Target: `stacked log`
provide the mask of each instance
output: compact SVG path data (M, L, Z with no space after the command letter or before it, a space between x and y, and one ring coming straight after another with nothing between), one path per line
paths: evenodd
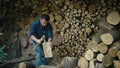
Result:
M119 61L118 61L120 57L120 41L119 38L120 38L119 34L120 35L120 30L116 28L118 28L112 25L112 24L109 24L110 23L104 20L104 22L103 22L103 19L100 20L97 20L97 22L94 23L98 23L96 24L100 28L101 31L97 33L97 35L94 36L92 36L92 40L87 44L87 49L89 49L86 51L84 56L88 61L91 61L89 62L90 65L88 66L91 67L93 63L92 60L94 59L94 64L95 64L95 66L98 66L98 68L105 68L105 67L115 67L115 68L118 68L119 67ZM99 67L98 63L103 64L103 65ZM103 24L104 23L105 25L102 26L100 24ZM94 56L92 56L93 58L91 59L91 55L94 55ZM85 56L88 55L88 57ZM114 13L115 11L113 11ZM106 18L107 20L108 18ZM106 25L105 23L107 23ZM109 25L107 26L107 24ZM94 52L93 54L92 52ZM111 16L111 13L110 13ZM108 14L109 17L109 14ZM100 22L102 22L100 23ZM89 57L89 59L88 58ZM80 63L78 62L78 63ZM93 67L94 68L94 66ZM117 11L116 12L117 12Z

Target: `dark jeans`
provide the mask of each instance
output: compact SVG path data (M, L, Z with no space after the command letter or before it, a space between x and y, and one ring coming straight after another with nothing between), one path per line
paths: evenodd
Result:
M40 45L36 48L35 53L36 51L36 68L39 68L40 65L48 65L49 61L49 59L44 57L44 53L43 50L42 45ZM37 44L33 42L33 47Z

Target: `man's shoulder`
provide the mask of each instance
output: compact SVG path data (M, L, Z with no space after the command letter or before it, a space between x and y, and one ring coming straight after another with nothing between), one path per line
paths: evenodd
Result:
M51 28L52 28L52 26L49 22L48 24L48 27Z
M32 22L32 25L36 25L34 26L39 25L39 20L36 20Z

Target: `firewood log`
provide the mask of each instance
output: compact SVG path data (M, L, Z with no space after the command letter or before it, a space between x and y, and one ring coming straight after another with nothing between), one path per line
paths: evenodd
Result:
M78 61L78 67L83 68L88 68L88 61L83 57L81 57Z
M114 67L116 68L120 68L120 61L119 60L115 60L113 61L114 63Z
M107 20L109 24L115 25L119 24L120 20L120 13L119 15L118 11L113 11L107 16Z
M102 43L101 42L98 46L98 50L102 53L106 53L108 50L108 46L106 44Z
M108 55L105 55L102 62L105 67L110 67L113 63L112 57L111 56L107 54Z
M120 43L113 43L111 48L109 49L108 54L113 57L116 57L118 52L119 52L120 48Z
M120 60L120 51L117 52L117 56Z
M26 68L26 64L23 62L22 61L19 65L19 68Z
M104 55L102 54L98 54L97 56L97 60L101 62L103 59Z
M89 68L95 68L94 60L92 60L94 59L90 60L89 64Z
M103 63L96 62L95 67L96 68L105 68L103 64Z
M113 43L115 41L120 37L120 32L116 30L112 30L106 33L101 35L101 39L105 44L109 45Z
M85 57L88 61L89 60L93 59L94 55L93 51L91 50L87 50L85 53Z

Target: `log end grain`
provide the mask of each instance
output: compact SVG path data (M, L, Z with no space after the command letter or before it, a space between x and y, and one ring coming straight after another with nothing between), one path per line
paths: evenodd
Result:
M113 40L113 36L111 34L107 33L106 34L102 34L101 36L101 40L106 44L108 45L112 44Z
M109 23L113 25L115 25L119 24L120 20L120 16L118 12L116 11L114 11L110 13L107 17L108 24Z

